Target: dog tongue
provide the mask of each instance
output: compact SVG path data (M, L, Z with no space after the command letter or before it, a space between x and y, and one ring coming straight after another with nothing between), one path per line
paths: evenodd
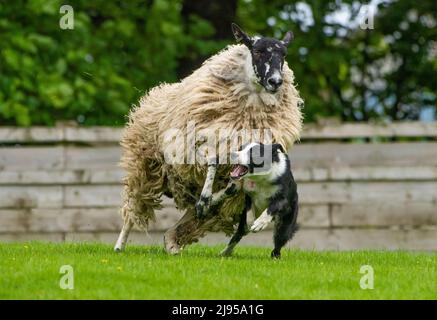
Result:
M239 165L236 165L233 169L230 175L231 175L231 177L237 178L244 174L245 173L247 169L243 166Z

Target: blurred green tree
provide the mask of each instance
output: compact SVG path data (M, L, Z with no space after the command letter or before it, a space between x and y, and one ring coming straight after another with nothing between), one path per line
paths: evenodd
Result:
M229 25L234 19L250 33L280 37L289 29L296 35L287 59L294 72L305 104L306 121L314 121L326 117L335 117L346 121L417 119L424 108L435 109L437 86L437 2L432 0L415 1L369 0L307 0L291 2L287 0L226 0L222 1L168 0L95 1L77 0L71 2L75 16L75 30L60 30L60 6L68 3L58 0L20 0L12 1L0 0L0 124L28 126L33 124L52 125L59 120L73 120L86 125L123 125L130 107L150 88L162 82L176 81L198 67L203 60L229 43L234 42ZM378 6L371 30L359 28L366 8L372 8Z
M272 35L281 36L288 28L295 33L295 40L289 51L288 61L295 73L301 94L305 100L306 121L315 121L319 118L335 116L344 121L366 121L370 119L396 120L409 119L418 119L422 109L427 107L436 108L437 98L437 2L432 0L416 1L409 0L395 1L364 1L344 0L330 1L310 0L293 2L281 0L249 0L242 1L245 5L239 7L239 19L246 28L264 35ZM370 22L373 18L373 27L365 29L361 28L361 21Z
M59 26L60 8L66 2L58 0L18 0L13 2L0 0L0 123L23 125L37 124L52 125L58 120L73 120L90 125L123 125L129 108L147 89L163 81L176 81L177 60L184 52L186 38L181 27L180 9L179 1L153 0L147 1L134 1L76 0L71 3L74 10L74 30L61 30Z

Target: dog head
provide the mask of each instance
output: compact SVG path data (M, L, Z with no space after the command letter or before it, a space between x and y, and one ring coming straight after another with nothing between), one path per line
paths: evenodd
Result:
M283 147L279 144L273 144L251 143L242 146L238 151L231 154L231 162L236 164L232 170L230 175L232 179L237 180L247 177L260 176L267 176L272 179L275 179L284 174L287 169L288 158Z

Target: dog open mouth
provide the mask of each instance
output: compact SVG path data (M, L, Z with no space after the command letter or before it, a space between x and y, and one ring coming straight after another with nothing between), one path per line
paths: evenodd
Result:
M236 165L235 165L233 169L230 174L230 175L232 179L239 179L241 178L249 172L249 168L243 165L238 164Z

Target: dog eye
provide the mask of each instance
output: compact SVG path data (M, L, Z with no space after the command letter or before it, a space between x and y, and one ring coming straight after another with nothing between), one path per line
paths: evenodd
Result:
M263 53L259 50L254 50L253 53L254 57L259 58L262 54Z

